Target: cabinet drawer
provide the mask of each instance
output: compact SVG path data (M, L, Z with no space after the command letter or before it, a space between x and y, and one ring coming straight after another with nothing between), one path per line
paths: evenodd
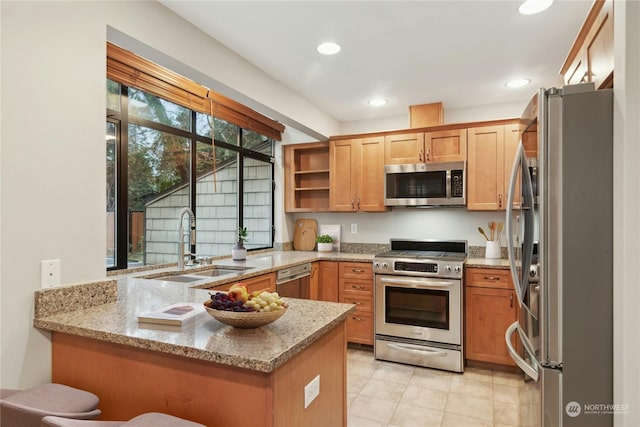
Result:
M343 293L342 297L340 298L340 302L345 303L352 304L356 304L356 313L363 312L372 312L373 309L372 298L367 296L368 297L357 295L353 295L355 294L350 292L348 293Z
M362 297L366 297L371 298L373 294L373 281L369 279L365 280L359 279L341 278L339 279L340 289L339 287L341 296L344 294L351 294L354 296L360 295Z
M347 339L349 342L373 345L373 316L371 313L361 312L357 311L350 314L347 319Z
M345 278L366 279L373 280L372 263L343 262L339 262L339 275L340 279Z
M467 269L466 280L466 286L485 287L513 290L513 283L510 270L494 269L481 269L472 268Z
M246 285L248 293L259 290L266 290L270 292L275 292L276 288L275 281L275 273L270 273L263 275L257 276L253 278L248 279L237 282L229 283L211 288L208 289L213 289L216 291L228 291L232 285L238 283Z

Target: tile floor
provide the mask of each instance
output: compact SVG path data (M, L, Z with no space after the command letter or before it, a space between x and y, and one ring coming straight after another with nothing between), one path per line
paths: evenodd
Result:
M348 427L429 427L433 426L472 427L502 427L519 426L519 394L523 383L521 375L477 368L466 368L464 374L454 373L375 360L371 349L349 347L348 352L347 372L348 396Z

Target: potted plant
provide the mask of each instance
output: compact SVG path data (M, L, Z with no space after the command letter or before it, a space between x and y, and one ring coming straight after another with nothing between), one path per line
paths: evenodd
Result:
M244 246L244 241L248 240L247 235L248 233L246 227L239 227L237 233L237 241L236 245L232 249L232 259L238 261L246 259L247 250Z
M333 243L333 239L330 235L326 234L324 234L316 237L316 241L318 250L320 252L330 252L332 251Z

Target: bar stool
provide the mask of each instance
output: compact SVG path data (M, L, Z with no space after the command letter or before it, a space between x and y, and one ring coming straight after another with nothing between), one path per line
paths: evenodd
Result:
M128 421L90 421L64 418L53 416L48 416L42 419L41 427L134 427L207 427L204 425L166 414L153 412L140 415Z
M5 427L40 427L42 418L48 415L87 420L97 417L102 412L97 407L99 400L95 394L61 384L49 383L22 390L2 389L0 393L0 426Z

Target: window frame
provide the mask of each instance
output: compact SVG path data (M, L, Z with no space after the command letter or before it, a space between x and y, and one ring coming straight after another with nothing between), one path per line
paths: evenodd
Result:
M173 134L188 139L190 155L189 190L189 206L197 219L197 171L196 164L198 143L213 145L212 149L219 147L235 152L237 157L237 205L236 213L238 227L244 227L244 158L250 158L271 164L271 233L270 246L247 249L251 251L270 249L274 248L275 230L275 207L274 203L275 189L275 162L274 157L260 152L251 150L242 146L244 127L238 126L236 145L217 140L210 137L198 135L196 117L200 111L189 108L191 115L191 121L190 132L140 117L129 113L129 87L116 81L120 87L120 111L107 108L106 115L106 121L116 123L117 129L116 142L116 180L115 245L116 255L114 259L115 265L106 267L108 271L128 269L129 240L128 197L128 129L130 124L141 126L157 131ZM274 149L274 138L263 135L270 140ZM165 99L155 94L150 93L158 98Z

